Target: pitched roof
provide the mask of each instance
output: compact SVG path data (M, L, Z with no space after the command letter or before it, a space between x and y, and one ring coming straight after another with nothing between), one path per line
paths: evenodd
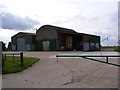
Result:
M20 32L12 36L13 37L19 35L17 34L21 34L32 35L37 35L34 33L30 33L24 32Z
M25 32L20 32L17 34L21 34L19 33L24 34L35 35L35 33L31 33Z
M71 32L75 32L73 33L77 32L71 29L64 28L56 26L50 25L43 25L45 26L41 26L38 30L42 28L50 28L48 27L54 28L58 31Z
M56 26L50 25L44 25L40 27L37 31L39 31L39 29L45 28L43 29L50 28L54 28L54 30L56 30L61 33L67 33L79 35L85 35L94 36L98 36L96 35L88 34L84 33L80 33L75 31L71 29L64 28Z

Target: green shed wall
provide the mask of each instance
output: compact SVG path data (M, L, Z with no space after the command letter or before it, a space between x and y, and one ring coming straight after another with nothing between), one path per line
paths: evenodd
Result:
M47 39L43 40L37 40L37 50L40 51L38 50L43 51L43 41L49 41L49 51L56 51L57 49L57 39Z

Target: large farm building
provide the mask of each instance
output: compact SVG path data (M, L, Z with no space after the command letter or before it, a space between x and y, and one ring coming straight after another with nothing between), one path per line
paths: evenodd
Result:
M93 35L81 33L79 33L71 29L68 29L55 26L49 25L45 25L41 27L36 31L36 34L29 33L25 33L21 32L13 36L12 37L12 50L21 51L35 50L40 51L50 51L69 50L87 51L94 50L100 50L100 36Z
M15 35L11 37L12 45L12 50L17 51L27 51L36 50L36 35L33 33L28 33L20 32Z

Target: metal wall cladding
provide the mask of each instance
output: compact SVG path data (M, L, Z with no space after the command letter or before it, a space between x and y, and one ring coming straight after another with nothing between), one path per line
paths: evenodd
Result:
M49 27L47 28L40 28L36 33L36 39L39 40L52 39L57 39L57 31L53 28Z
M100 48L100 43L96 43L96 46L99 50Z
M43 42L42 44L43 40L39 40L35 43L37 43L36 46L38 51L43 51Z
M100 43L100 37L99 36L89 35L84 35L83 38L83 42L85 42L96 43Z
M45 50L56 51L57 49L57 40L55 39L48 39L44 40L38 40L37 43L37 50L44 51Z
M36 48L35 44L31 44L30 47L32 51L36 50Z
M28 33L20 32L16 34L17 35L12 36L11 41L12 39L12 50L13 50L16 51L14 50L20 51L24 51L35 50L36 39L36 35L32 33Z
M49 41L43 41L43 49L44 51L48 51L49 49Z
M20 51L25 51L26 50L25 45L25 38L17 38L17 50Z
M16 45L12 45L12 50L15 51L16 51Z
M89 51L90 49L90 47L89 42L84 42L83 45L83 50L85 51Z
M31 49L30 44L26 44L25 46L25 50L28 51L32 50Z
M100 44L99 43L89 42L84 42L83 45L84 49L82 50L87 51L92 51L90 50L94 51L95 49L95 51L100 49Z

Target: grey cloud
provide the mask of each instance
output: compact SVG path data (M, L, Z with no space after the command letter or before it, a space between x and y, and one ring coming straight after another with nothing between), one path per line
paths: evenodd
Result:
M106 34L101 32L97 32L94 34L101 36L101 41L102 41L104 42L101 42L101 45L106 46L111 46L118 45L117 41L118 43L118 34L116 33L112 33ZM108 38L108 40L103 41L105 39Z
M1 11L7 8L8 7L2 4L0 4L0 9Z
M34 29L34 26L38 24L39 24L39 22L28 17L23 17L25 18L17 16L11 13L7 12L8 13L3 13L2 16L2 28L5 29L17 30L21 30Z

